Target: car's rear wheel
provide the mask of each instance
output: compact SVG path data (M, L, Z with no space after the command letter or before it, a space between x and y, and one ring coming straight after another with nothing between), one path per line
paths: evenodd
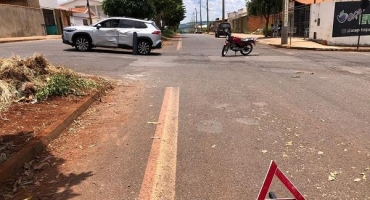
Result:
M74 43L75 48L80 51L87 51L91 50L92 47L90 39L86 36L77 36Z
M139 54L143 55L147 55L149 54L151 50L151 46L149 42L145 40L140 40L139 42L138 40L137 50Z

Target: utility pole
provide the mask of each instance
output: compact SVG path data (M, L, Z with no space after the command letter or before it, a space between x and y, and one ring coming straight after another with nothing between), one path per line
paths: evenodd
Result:
M207 33L209 33L209 11L208 4L208 0L206 2L207 18Z
M200 32L202 32L202 22L201 9L201 0L200 1Z
M225 18L225 0L222 0L222 22L224 22Z
M280 30L281 34L281 44L287 44L288 42L288 32L289 12L289 1L287 0L283 0L283 19L282 30Z
M193 11L193 15L191 19L191 23L193 23L193 30L194 28L193 32L195 33L195 18L194 14L195 14Z
M87 5L89 17L90 25L92 24L92 19L90 9L89 0L87 0Z
M197 10L195 6L195 33L197 33Z
M195 7L195 17L196 15L195 19L196 25L198 23L197 20L197 9Z

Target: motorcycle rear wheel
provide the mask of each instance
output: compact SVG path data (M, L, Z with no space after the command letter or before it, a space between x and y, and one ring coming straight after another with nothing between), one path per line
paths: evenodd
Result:
M240 54L246 55L250 54L252 52L253 48L252 44L247 44L244 48L244 49L240 51L242 53Z
M228 52L229 46L228 45L224 45L222 51L222 57L226 56L227 52Z

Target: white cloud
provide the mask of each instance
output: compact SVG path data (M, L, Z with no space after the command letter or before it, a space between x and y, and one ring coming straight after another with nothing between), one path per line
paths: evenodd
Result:
M183 2L186 8L186 18L181 22L189 22L195 19L195 7L197 10L197 16L199 22L200 18L199 13L200 4L200 0L183 0ZM208 0L209 8L209 20L212 21L216 19L214 18L221 18L222 16L222 0ZM224 0L225 2L225 18L227 18L227 13L237 11L240 9L245 8L246 3L245 0ZM207 0L201 0L201 5L202 9L201 11L202 17L202 21L206 21L207 17L206 4Z

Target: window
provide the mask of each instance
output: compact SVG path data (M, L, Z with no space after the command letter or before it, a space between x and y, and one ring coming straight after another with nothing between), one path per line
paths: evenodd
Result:
M120 25L119 27L122 28L135 28L135 21L129 20L123 20L125 19L121 20Z
M103 22L99 23L101 24L101 27L108 28L117 28L119 24L119 20L117 19L113 19L111 20L107 20Z
M147 28L146 24L143 22L136 22L135 24L135 28L142 29L143 29Z
M133 28L142 29L147 28L146 24L143 22L136 21L132 20L128 20L122 19L124 20L121 20L119 27L122 28Z

